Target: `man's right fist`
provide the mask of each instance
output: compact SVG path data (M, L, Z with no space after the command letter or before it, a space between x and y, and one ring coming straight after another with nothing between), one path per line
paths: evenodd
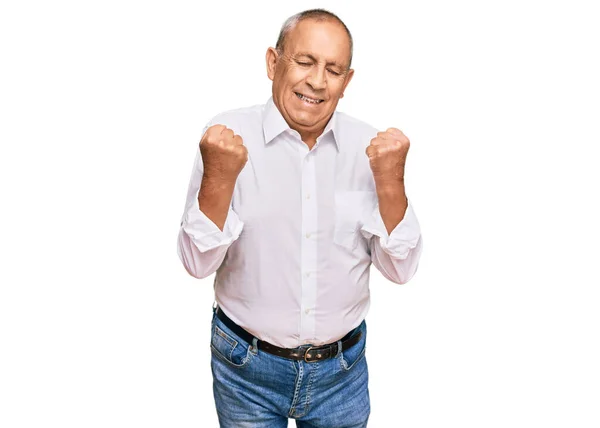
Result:
M243 144L242 138L224 125L217 124L209 127L201 140L199 144L204 167L204 176L227 182L235 183L248 158L248 153L247 149Z

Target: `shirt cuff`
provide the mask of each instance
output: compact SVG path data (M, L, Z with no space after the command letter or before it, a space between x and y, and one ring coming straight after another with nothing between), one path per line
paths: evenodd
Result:
M241 233L244 224L230 206L222 232L218 226L199 209L198 202L196 197L192 206L188 208L181 222L181 227L200 251L205 252L220 246L227 246L237 239Z
M383 251L395 258L400 259L406 259L412 249L416 247L421 234L420 230L420 226L409 199L408 205L403 218L388 236L388 234L377 204L371 216L364 224L360 230L365 238L369 239L374 235L379 237L379 243Z

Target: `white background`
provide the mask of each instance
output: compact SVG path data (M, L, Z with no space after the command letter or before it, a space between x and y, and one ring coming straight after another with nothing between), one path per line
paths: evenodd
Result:
M204 124L220 111L266 102L271 90L264 63L266 48L274 45L281 24L291 14L313 7L326 7L344 19L355 39L354 78L338 108L379 128L398 127L411 139L406 185L422 227L425 249L417 275L404 287L388 282L373 268L368 350L372 410L369 427L579 427L600 427L600 280L597 270L599 227L597 148L600 143L599 26L591 1L419 1L407 2L185 2L4 2L0 8L1 251L0 286L0 427L217 427L212 392L209 340L213 277L200 281L187 275L176 254L176 239L195 152Z

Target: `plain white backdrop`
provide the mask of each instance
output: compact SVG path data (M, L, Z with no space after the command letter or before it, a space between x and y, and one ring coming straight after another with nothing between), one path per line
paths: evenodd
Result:
M355 38L354 77L338 109L381 128L399 127L411 140L405 181L423 231L424 251L417 276L403 287L388 282L372 267L368 350L372 410L370 428L600 427L600 375L599 178L596 153L600 143L599 26L591 1L444 1L148 2L122 0L97 2L4 2L0 8L0 180L2 207L0 211L0 427L216 427L209 347L213 276L200 281L187 275L176 254L176 240L195 152L205 122L221 111L266 102L271 90L263 59L287 16L308 8L324 7L340 15Z

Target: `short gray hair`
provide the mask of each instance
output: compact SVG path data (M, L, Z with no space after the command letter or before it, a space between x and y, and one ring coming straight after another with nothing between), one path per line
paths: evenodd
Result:
M285 40L289 32L300 22L307 19L312 19L318 21L324 21L331 20L337 22L342 25L348 36L350 48L350 55L348 68L350 68L353 54L353 40L350 32L342 20L338 16L331 12L324 9L311 9L295 14L287 19L282 26L276 44L276 49L279 54L283 53Z

